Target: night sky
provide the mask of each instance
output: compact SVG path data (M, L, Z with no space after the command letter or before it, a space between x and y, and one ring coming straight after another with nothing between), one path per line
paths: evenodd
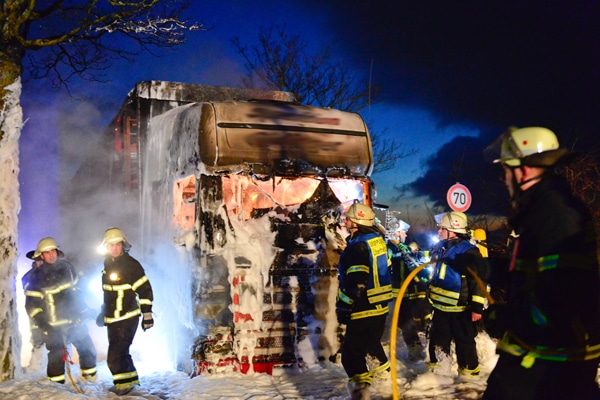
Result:
M598 128L598 86L600 82L600 4L595 1L499 1L351 2L334 0L320 3L319 8L327 7L332 16L329 26L348 59L364 68L373 60L375 73L385 101L422 107L431 110L445 123L473 123L480 127L544 123L557 129L590 130Z
M399 161L395 170L374 178L386 202L403 209L407 200L421 194L443 207L447 189L457 181L467 185L473 194L472 212L503 212L507 204L505 190L500 184L498 167L484 162L481 151L508 126L545 126L555 131L562 143L581 151L598 144L600 76L600 3L596 1L465 1L338 1L214 1L193 1L187 15L190 19L205 23L210 31L192 33L187 44L178 48L158 51L159 57L144 55L132 63L116 61L103 82L74 82L71 88L76 97L70 98L63 92L48 91L46 82L26 82L23 97L25 116L29 121L24 130L21 145L22 166L20 178L23 203L20 232L35 239L28 240L23 253L42 235L57 234L50 228L60 216L52 211L55 198L45 196L69 181L86 151L94 147L97 136L116 113L127 92L140 80L165 80L212 85L236 86L240 75L244 73L243 64L231 45L231 37L238 36L250 42L257 37L259 28L277 24L287 26L291 33L299 33L315 47L331 44L338 57L356 68L356 72L379 89L372 108L362 111L392 138L418 150L418 154ZM60 148L60 161L47 149ZM422 204L412 202L411 207L422 208ZM60 141L55 140L60 129Z
M555 131L563 144L571 146L577 140L576 150L585 151L590 145L598 145L600 73L600 3L593 1L427 1L365 2L329 1L313 2L315 9L326 10L332 17L329 26L346 57L364 69L373 61L374 76L378 79L382 100L392 104L423 108L431 111L435 120L442 126L457 125L474 127L480 133L478 138L463 137L450 140L422 164L424 174L414 180L411 186L418 194L433 195L432 199L443 199L447 189L456 179L468 184L475 198L471 212L487 212L499 209L498 197L498 170L484 165L481 153L482 148L509 126L545 126ZM402 138L403 129L400 125L396 131L397 138Z

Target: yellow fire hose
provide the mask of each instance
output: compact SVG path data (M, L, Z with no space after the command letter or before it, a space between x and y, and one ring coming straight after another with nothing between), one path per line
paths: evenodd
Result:
M407 288L417 274L428 265L436 263L441 260L437 260L424 263L418 266L412 271L409 274L404 281L398 293L395 306L393 312L391 324L390 343L391 374L392 378L392 385L393 399L398 400L399 398L397 380L396 357L396 341L398 320L402 299ZM482 287L490 304L494 303L493 299L487 291L487 286L475 272L469 267L467 267L467 271L472 275L479 286Z
M71 373L70 364L71 364L70 355L69 355L66 343L64 343L63 346L63 361L64 359L67 374L71 382L79 394L84 392L79 388L74 379Z
M395 306L393 312L391 324L390 343L391 374L392 378L392 383L393 399L398 400L399 398L397 380L396 355L396 339L399 313L403 296L410 283L417 274L428 265L437 262L437 260L424 263L418 266L412 271L411 271L402 284L397 296Z

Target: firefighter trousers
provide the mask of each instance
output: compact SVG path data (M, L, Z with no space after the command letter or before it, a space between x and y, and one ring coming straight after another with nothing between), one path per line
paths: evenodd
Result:
M385 328L387 314L383 315L351 320L347 325L346 334L342 346L342 364L349 378L359 375L367 373L368 369L366 361L367 354L377 359L381 365L387 363L388 359L381 343L381 339Z
M86 325L74 325L66 329L66 335L64 330L60 329L51 329L45 339L46 347L48 351L47 376L51 380L58 383L65 383L65 378L66 345L73 344L78 352L81 370L93 370L95 375L96 361L96 351Z
M474 324L471 319L471 311L455 312L446 312L436 309L433 315L430 333L429 353L431 362L434 363L438 362L436 351L440 351L446 355L450 355L451 344L454 339L455 345L457 362L460 369L474 370L479 366L475 339L477 332Z
M130 353L130 348L136 333L139 322L139 316L112 323L107 326L108 340L109 343L107 355L107 364L113 376L114 385L128 383L138 383L138 375Z
M398 326L401 330L404 342L408 346L420 345L420 339L418 333L418 329L417 324L413 316L413 308L414 304L409 299L403 299L402 306L400 310L398 322Z

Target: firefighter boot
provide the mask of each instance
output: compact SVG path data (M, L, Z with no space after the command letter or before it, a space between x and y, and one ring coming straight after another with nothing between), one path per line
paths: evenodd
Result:
M478 379L480 375L480 368L478 365L477 367L473 369L469 369L465 367L463 368L459 368L459 373L461 377L464 377L470 379Z

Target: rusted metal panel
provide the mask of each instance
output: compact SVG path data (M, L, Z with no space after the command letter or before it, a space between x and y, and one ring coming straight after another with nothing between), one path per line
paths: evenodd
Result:
M256 163L270 165L278 172L286 175L295 174L325 174L329 169L336 168L346 169L346 175L359 176L366 176L370 174L373 164L371 142L366 125L358 114L331 109L326 109L280 102L266 101L251 101L247 102L211 102L202 105L199 135L200 158L208 167L219 167L242 163Z

